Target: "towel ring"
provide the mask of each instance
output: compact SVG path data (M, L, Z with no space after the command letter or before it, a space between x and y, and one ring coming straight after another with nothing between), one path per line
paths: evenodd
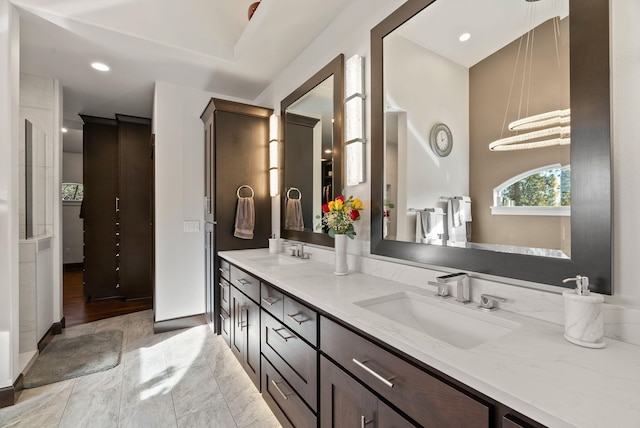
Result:
M241 189L246 188L250 190L251 192L251 196L249 197L254 197L255 193L252 187L248 185L243 185L239 186L236 193L237 193L237 197L239 198L241 197L240 194Z
M301 200L301 192L298 188L294 187L290 187L292 188L289 188L286 195L287 199L292 199L290 196L290 192L292 191L296 191L298 192L298 196L297 200Z

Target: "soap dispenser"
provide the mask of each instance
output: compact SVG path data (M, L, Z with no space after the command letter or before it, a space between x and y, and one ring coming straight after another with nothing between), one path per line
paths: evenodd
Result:
M587 276L577 275L576 277L563 279L563 284L574 280L576 283L576 289L563 291L564 303L565 329L564 338L572 343L582 346L592 348L601 348L605 347L604 339L604 329L602 311L602 303L604 299L602 295L589 293L589 280Z

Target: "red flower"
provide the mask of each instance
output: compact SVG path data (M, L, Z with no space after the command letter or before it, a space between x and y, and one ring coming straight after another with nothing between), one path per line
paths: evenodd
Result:
M356 221L360 216L359 211L357 210L351 210L350 213L350 217L352 221Z
M334 199L337 200L339 200L343 202L345 201L345 200L344 196L338 196Z
M328 204L323 204L322 206L322 210L324 213L328 213L329 212L329 208Z

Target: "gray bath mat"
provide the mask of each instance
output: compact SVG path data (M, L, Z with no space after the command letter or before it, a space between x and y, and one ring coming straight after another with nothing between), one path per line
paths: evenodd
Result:
M24 376L24 388L32 388L110 369L118 365L121 357L123 334L119 329L52 341L37 358L33 365Z

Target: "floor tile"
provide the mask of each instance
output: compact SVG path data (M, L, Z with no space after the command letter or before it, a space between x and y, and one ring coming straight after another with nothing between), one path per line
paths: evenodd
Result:
M170 428L177 427L177 423L173 406L171 394L164 394L145 400L133 407L120 407L120 428L139 428L143 427L164 428Z
M178 418L178 428L207 428L211 427L228 428L235 428L236 426L234 419L224 400L221 400L213 406L195 413L190 413Z
M90 393L80 393L72 394L68 402L59 426L61 428L108 428L117 427L119 419L119 407L121 386L117 385L109 389L98 390Z

